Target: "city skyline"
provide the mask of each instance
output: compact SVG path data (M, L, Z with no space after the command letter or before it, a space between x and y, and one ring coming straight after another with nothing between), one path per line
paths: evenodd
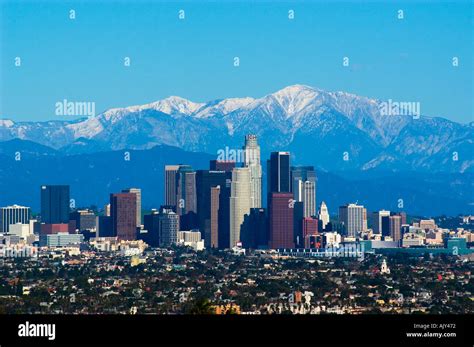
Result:
M346 241L363 239L374 235L399 247L408 235L416 236L407 220L407 215L401 207L393 211L382 210L370 211L358 202L340 205L337 219L330 219L330 210L322 198L319 211L316 210L317 174L312 166L293 166L289 151L273 151L267 161L267 203L265 207L255 201L255 197L263 195L259 147L257 135L246 135L244 139L243 156L241 162L209 160L209 169L195 168L186 164L164 164L164 204L146 214L142 207L142 188L122 188L120 193L110 193L110 203L102 210L76 206L74 199L70 200L70 185L41 185L41 223L36 227L40 232L41 243L47 242L47 235L59 235L50 241L61 244L61 234L73 234L86 225L95 225L85 237L116 237L120 240L143 240L154 246L171 245L177 242L179 232L191 232L185 236L197 242L202 238L202 247L221 248L243 247L247 248L303 248L308 247L319 248L322 243L321 234L334 239L332 233L341 234ZM29 230L34 230L29 220L30 208L17 205L2 208L1 216L8 216L7 222L13 218L30 223ZM17 211L27 210L28 220L19 219ZM430 228L437 228L433 221L422 221ZM23 235L27 228L18 228L14 231Z
M473 0L84 0L0 0L0 320L0 346L43 343L157 344L214 344L229 340L257 344L385 344L445 343L473 345L467 318L474 313L474 94L473 37L474 4ZM92 327L101 327L98 337L86 333Z
M223 156L219 152L215 158L208 161L209 166L207 170L201 167L195 168L191 165L185 164L174 164L164 163L163 168L164 176L163 187L164 197L160 201L147 204L146 209L142 209L142 193L141 188L120 188L120 193L131 193L137 196L136 224L138 228L140 221L140 211L153 210L160 206L179 206L176 211L178 215L192 213L197 215L192 218L191 225L204 223L195 221L200 218L197 214L200 210L198 196L204 194L205 198L211 199L211 192L198 192L204 179L203 173L218 175L222 174L219 179L209 177L208 188L225 187L225 181L232 181L232 173L234 169L243 169L248 171L248 187L244 190L248 196L244 209L248 214L251 208L269 208L268 197L270 192L291 192L296 203L301 203L306 205L301 212L303 217L318 217L322 210L316 208L318 204L327 209L326 202L328 197L316 200L317 182L317 175L314 166L302 165L294 166L291 161L292 153L287 151L272 151L266 165L267 169L264 173L260 160L260 149L257 135L245 135L242 150L230 150L230 159L219 160ZM62 193L52 191L56 199L61 199L63 206L60 210L54 211L55 215L54 220L63 221L67 218L65 212L66 201L69 201L69 184L58 185L53 183L52 185L41 185L41 208L35 212L45 215L45 220L49 222L48 212L45 208L47 199L52 200L45 193L50 187L66 190L67 198L62 198ZM343 199L333 210L343 205L357 204L359 199ZM94 205L85 202L80 204L78 208L86 208ZM21 206L14 198L9 204L13 206ZM250 138L254 147L247 147ZM400 212L403 208L403 203L398 202ZM255 202L254 196L260 197L260 202ZM262 198L265 191L267 192L267 199ZM373 210L383 212L384 207ZM212 186L213 180L220 183ZM73 204L75 209L76 202L73 198ZM210 210L206 210L206 214L211 214ZM340 215L332 212L331 216ZM109 195L116 194L111 191ZM67 182L63 178L61 182ZM374 227L378 229L378 223ZM253 157L252 161L248 157Z

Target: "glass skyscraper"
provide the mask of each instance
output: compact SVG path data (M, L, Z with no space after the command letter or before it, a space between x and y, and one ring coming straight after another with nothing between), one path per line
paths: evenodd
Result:
M284 193L287 192L291 192L290 179L290 152L272 152L270 158L267 162L267 193L280 192Z
M41 222L48 224L60 224L69 222L70 189L68 185L43 185L41 188Z
M262 169L260 161L260 147L258 144L256 135L246 135L245 140L245 144L243 148L244 160L244 166L250 168L251 180L251 208L260 208L262 205Z
M294 198L297 202L303 202L303 217L312 217L316 215L316 176L315 171L313 166L299 166L297 167L291 167L291 186Z

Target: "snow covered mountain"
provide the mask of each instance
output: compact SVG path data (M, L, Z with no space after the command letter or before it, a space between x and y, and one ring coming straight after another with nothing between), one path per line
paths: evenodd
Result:
M264 155L273 150L291 150L296 163L312 164L329 170L380 169L392 171L426 170L431 171L464 172L473 170L474 136L472 125L463 125L441 118L383 115L380 111L381 101L342 92L330 92L302 85L292 85L260 98L232 98L201 103L194 102L174 96L148 104L108 110L96 116L70 121L24 122L14 122L8 119L0 120L0 142L17 138L36 142L67 153L88 153L98 151L127 149L145 149L160 145L171 145L190 151L201 151L213 154L227 146L237 149L242 146L244 134L256 133Z

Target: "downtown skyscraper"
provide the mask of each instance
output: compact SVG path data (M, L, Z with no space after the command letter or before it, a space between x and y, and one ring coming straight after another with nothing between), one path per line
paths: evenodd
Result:
M366 231L367 227L367 212L364 206L355 204L347 204L349 205L340 206L339 211L339 221L343 226L344 231L348 237L356 237L359 232Z
M243 148L243 157L244 167L248 167L250 169L251 191L251 208L260 208L262 205L262 169L260 159L260 147L258 144L256 135L245 135L245 144Z
M290 171L290 152L272 152L270 158L267 162L267 193L276 192L291 192Z
M277 192L269 193L269 248L275 249L280 248L295 248L294 233L294 208L292 207L293 193Z
M205 246L212 248L219 248L219 213L221 209L220 198L221 200L221 190L222 192L221 186L211 187L210 206L210 212L209 225L208 227L209 231L209 235L207 239L205 234Z
M230 201L230 247L236 246L241 240L240 238L241 226L244 221L245 215L250 213L251 203L251 175L250 168L246 167L234 168L232 172L231 192Z
M402 236L401 233L402 217L399 215L392 215L387 218L389 218L389 222L390 236L392 237L393 241L400 242Z
M56 224L69 223L70 190L68 185L43 185L41 188L41 222L48 224Z
M205 170L197 170L196 175L197 214L198 226L204 238L206 247L218 247L219 222L219 218L226 218L221 214L219 215L220 208L225 209L228 204L228 194L227 197L227 201L225 201L225 194L226 182L231 179L232 175L230 172Z
M132 193L136 195L136 201L137 199L136 207L137 205L136 218L136 226L139 227L141 226L141 189L137 188L128 188L121 191L124 193Z
M373 230L374 234L383 234L383 224L382 222L384 217L388 217L391 215L390 211L385 210L382 210L378 211L372 212L370 220L371 222L371 226ZM384 235L388 234L388 226L387 224L386 229Z
M303 203L303 216L304 218L316 216L316 176L315 171L313 166L299 166L297 167L291 167L291 186L295 201Z
M116 194L110 194L111 218L112 235L117 236L119 240L135 240L137 232L136 219L137 201L135 193L118 193Z
M268 199L269 221L269 248L294 248L295 244L294 225L294 212L295 202L293 198L293 193L291 193L290 168L290 152L272 152L270 158L267 162Z
M196 173L190 165L180 165L176 177L176 183L177 195L176 204L177 202L176 212L180 217L180 222L183 230L189 230L198 227L197 214L197 205L196 182Z
M172 206L176 209L177 203L177 182L178 182L177 178L178 172L180 165L165 165L165 185L164 189L165 193L165 205Z

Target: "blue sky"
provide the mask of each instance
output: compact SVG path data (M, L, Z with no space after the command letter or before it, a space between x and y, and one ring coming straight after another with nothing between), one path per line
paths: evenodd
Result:
M375 98L420 102L422 114L445 117L460 122L473 121L473 6L471 1L444 2L382 1L360 2L295 2L267 1L233 2L83 1L66 2L52 1L1 1L0 26L0 117L16 120L55 120L55 103L64 99L72 101L95 101L97 113L109 108L147 103L172 95L178 95L194 101L206 101L229 97L260 97L292 84L305 84L333 91L340 90ZM342 67L343 56L350 57L350 67ZM124 67L123 59L127 56L131 58L131 67ZM69 20L69 9L76 10L76 20ZM15 57L21 57L22 67L14 67ZM452 67L453 56L459 57L459 67ZM179 9L185 10L185 21L178 18ZM398 9L404 10L404 20L397 19ZM289 9L295 10L295 19L288 20ZM232 59L240 57L240 67L234 67Z

